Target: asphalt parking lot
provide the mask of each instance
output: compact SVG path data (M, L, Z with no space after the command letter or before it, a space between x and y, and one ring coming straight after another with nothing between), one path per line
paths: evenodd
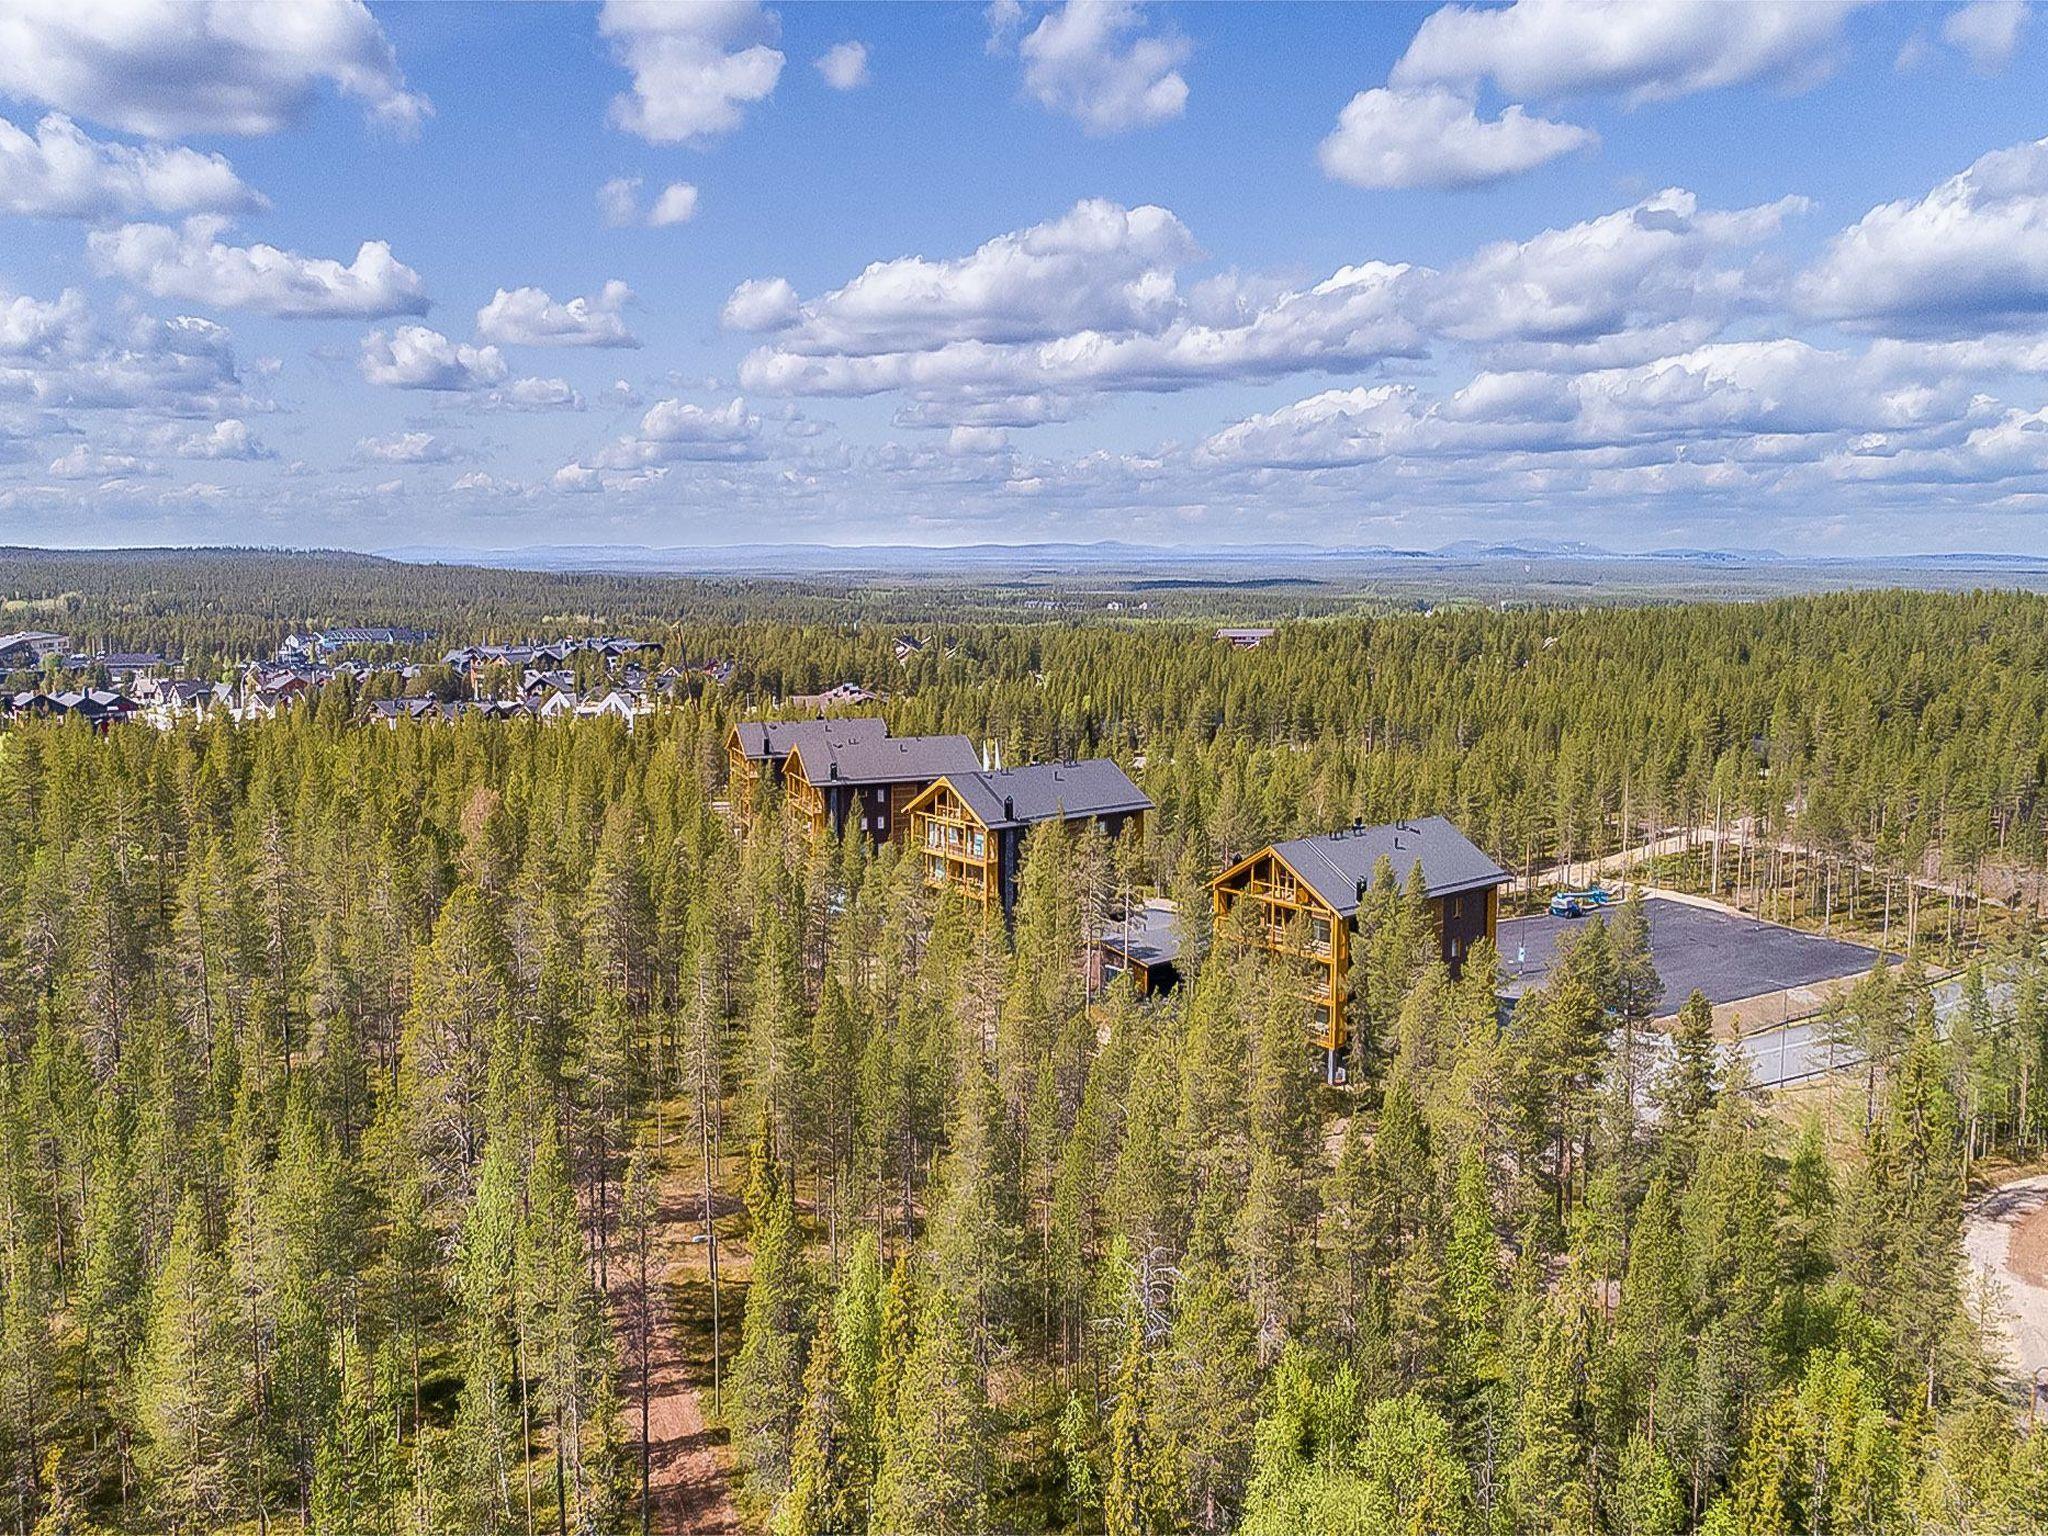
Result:
M1664 986L1657 1013L1672 1013L1696 988L1716 1005L1865 972L1878 957L1874 950L1767 923L1663 898L1646 899L1653 963ZM1501 920L1497 942L1507 979L1500 994L1509 1000L1540 984L1555 961L1558 938L1592 923L1593 917L1563 918L1541 915Z

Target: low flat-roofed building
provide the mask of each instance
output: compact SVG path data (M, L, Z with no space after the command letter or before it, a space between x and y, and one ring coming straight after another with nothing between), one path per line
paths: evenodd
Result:
M44 660L52 656L62 657L71 650L72 636L61 633L31 630L0 634L0 671L37 668Z
M1106 988L1123 975L1129 975L1140 997L1166 992L1178 984L1181 940L1177 909L1171 901L1155 899L1133 905L1127 914L1118 914L1093 943L1093 982Z

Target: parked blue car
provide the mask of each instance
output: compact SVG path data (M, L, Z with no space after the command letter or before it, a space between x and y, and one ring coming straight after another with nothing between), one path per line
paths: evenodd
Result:
M1611 893L1600 887L1593 887L1582 891L1561 891L1551 898L1548 908L1549 914L1556 917L1573 918L1610 904L1613 898Z

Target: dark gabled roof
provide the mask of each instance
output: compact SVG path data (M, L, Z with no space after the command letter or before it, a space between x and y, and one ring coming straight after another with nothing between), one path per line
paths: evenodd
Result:
M933 780L941 776L976 772L982 761L968 738L961 735L932 735L847 742L804 739L793 744L789 756L800 763L805 777L814 787L834 783L859 785Z
M1412 868L1420 863L1426 892L1431 898L1500 885L1512 877L1441 815L1378 826L1360 827L1275 843L1272 850L1340 916L1348 917L1357 911L1361 888L1369 883L1382 857L1391 863L1396 883L1405 886Z
M991 830L1058 819L1073 819L1150 810L1154 805L1115 762L1101 759L1076 762L1037 764L1006 770L945 774L946 780L979 820Z
M887 737L886 724L878 718L861 717L820 720L772 721L743 721L735 726L743 756L756 761L781 761L799 744L810 744L817 747L850 745Z

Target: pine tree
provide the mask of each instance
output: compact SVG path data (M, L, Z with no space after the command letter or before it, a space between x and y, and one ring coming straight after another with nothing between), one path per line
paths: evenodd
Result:
M1650 1437L1641 1433L1629 1436L1620 1454L1615 1487L1607 1502L1607 1519L1616 1536L1683 1536L1689 1517L1683 1485L1669 1460Z
M524 1387L519 1366L521 1308L518 1283L520 1180L516 1146L510 1134L497 1134L488 1141L476 1188L458 1238L454 1283L462 1377L453 1450L453 1472L464 1494L464 1512L474 1529L487 1535L503 1529L514 1513L514 1463L522 1451L519 1405Z
M926 1297L895 1396L876 1486L873 1530L877 1536L977 1536L987 1529L989 1462L984 1391L959 1309L942 1290Z
M734 1363L731 1380L735 1445L750 1475L767 1495L778 1496L789 1486L792 1452L802 1394L809 1288L793 1198L787 1182L769 1155L765 1138L756 1145L747 1197L754 1249L752 1278L748 1288L741 1347Z
M237 1390L231 1317L226 1309L222 1262L205 1244L203 1218L197 1200L188 1196L181 1206L151 1289L150 1315L138 1383L138 1414L146 1439L136 1455L154 1489L160 1516L174 1532L203 1527L224 1513L231 1494L230 1474L238 1449L232 1440Z
M867 1501L849 1408L848 1369L840 1351L837 1321L830 1310L821 1309L805 1370L801 1406L796 1421L789 1488L776 1507L771 1525L774 1536L855 1536L866 1529Z
M334 1369L337 1385L335 1407L320 1429L309 1502L310 1527L327 1536L391 1536L397 1529L400 1468L396 1453L396 1417L378 1401L371 1363L361 1350L353 1329L344 1329L336 1340Z
M1124 1344L1115 1375L1114 1397L1107 1425L1107 1476L1105 1481L1103 1514L1106 1536L1147 1536L1157 1525L1155 1511L1160 1492L1154 1484L1160 1470L1150 1438L1151 1423L1148 1396L1148 1364L1144 1341L1142 1309L1135 1303L1128 1308Z
M1213 1533L1231 1529L1242 1502L1253 1450L1257 1402L1254 1385L1260 1379L1255 1316L1220 1273L1198 1268L1183 1271L1175 1284L1173 1325L1151 1363L1149 1436L1155 1448L1147 1478L1154 1487L1149 1499L1165 1527Z
M1451 1208L1443 1261L1444 1397L1455 1419L1484 1411L1481 1399L1497 1379L1502 1304L1499 1242L1494 1230L1491 1199L1485 1171L1476 1152L1468 1146L1460 1159Z

